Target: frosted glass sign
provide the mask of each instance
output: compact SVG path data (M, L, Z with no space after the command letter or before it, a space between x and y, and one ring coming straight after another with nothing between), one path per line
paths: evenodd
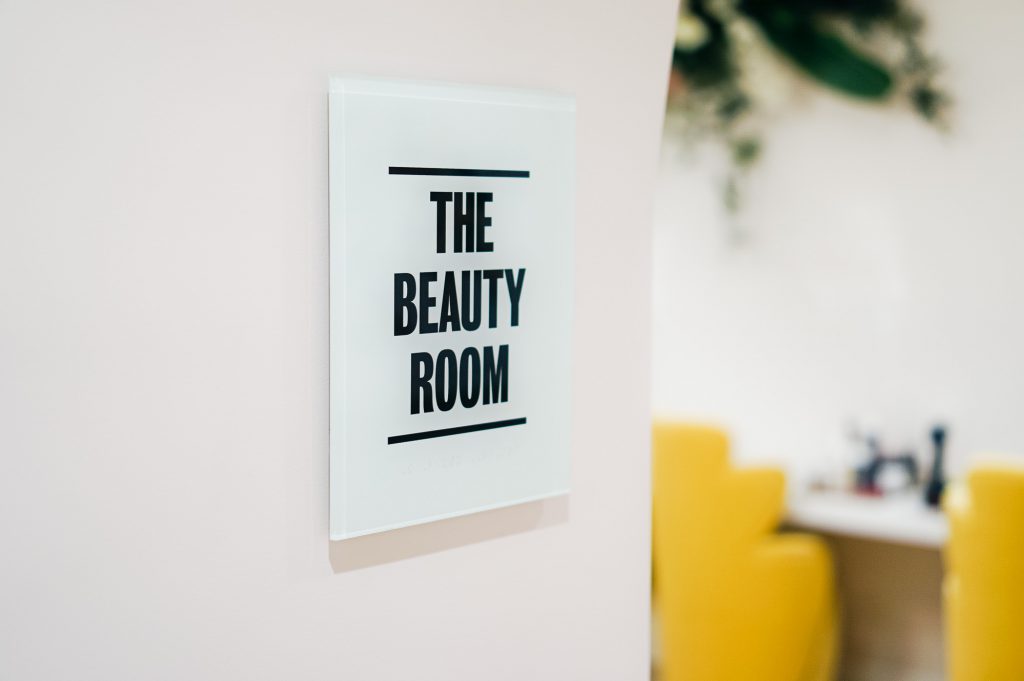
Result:
M574 101L562 96L483 88L334 78L330 90L331 451L330 528L335 540L566 493L569 487L571 415L571 350L574 207Z

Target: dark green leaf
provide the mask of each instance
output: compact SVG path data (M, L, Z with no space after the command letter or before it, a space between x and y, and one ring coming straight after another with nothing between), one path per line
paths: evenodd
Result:
M852 96L870 99L882 99L891 93L893 80L888 70L875 60L855 50L837 36L818 27L810 17L779 8L765 8L765 11L751 12L751 17L759 23L768 39L783 53L808 74L828 86Z

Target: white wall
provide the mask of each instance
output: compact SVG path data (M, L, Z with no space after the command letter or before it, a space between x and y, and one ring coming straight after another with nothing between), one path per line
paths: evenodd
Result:
M650 211L675 2L595 3L578 0L391 2L7 2L0 3L0 625L0 679L136 679L555 680L618 681L643 678L647 666ZM328 76L339 72L553 89L578 97L578 213L574 479L573 496L330 545L327 538L328 383L326 90Z
M874 109L808 88L802 104L771 127L766 155L751 177L741 223L749 238L743 246L731 247L708 154L692 165L672 137L664 145L655 233L654 404L659 411L718 421L734 430L740 457L787 459L800 476L843 454L845 422L852 417L877 422L893 442L916 443L936 417L949 420L954 469L963 467L972 451L1024 451L1024 204L1021 187L1024 138L1018 121L1024 100L1013 73L1024 60L1024 5L1015 0L968 3L944 0L923 6L930 21L930 42L947 63L949 87L956 98L952 134L945 138L906 112Z

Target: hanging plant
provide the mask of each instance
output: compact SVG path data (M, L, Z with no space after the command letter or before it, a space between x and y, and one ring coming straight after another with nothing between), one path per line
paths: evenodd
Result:
M920 41L925 22L901 0L683 0L677 26L669 104L681 111L688 137L721 139L730 151L731 169L725 185L724 200L730 212L739 209L739 181L760 156L763 146L759 112L777 109L791 94L786 83L797 74L857 100L883 105L902 100L926 122L944 128L950 99L936 84L939 63L925 51Z

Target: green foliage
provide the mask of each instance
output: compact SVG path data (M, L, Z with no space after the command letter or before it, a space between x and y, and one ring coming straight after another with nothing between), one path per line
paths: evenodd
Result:
M686 49L677 44L673 54L673 66L687 76L688 84L695 88L714 88L735 78L737 74L733 59L732 46L723 24L702 7L694 11L695 17L705 25L707 36L704 43L693 49Z
M732 152L732 159L735 164L740 167L745 167L750 165L756 161L761 151L761 141L755 137L743 137L732 142L731 146Z
M890 94L894 81L886 67L850 46L835 34L817 26L812 16L797 13L791 10L782 8L768 8L763 13L750 15L760 26L771 43L808 74L823 84L848 95L868 99L883 99Z
M797 72L835 92L881 106L901 99L928 123L944 128L951 100L935 82L939 69L937 61L925 51L920 40L925 26L921 16L907 7L906 0L682 0L673 66L680 76L682 93L678 97L690 137L713 136L722 140L729 150L733 168L726 183L724 202L731 211L740 205L739 179L760 158L764 146L756 128L760 80L743 71L753 58L763 58L764 50L774 51Z

